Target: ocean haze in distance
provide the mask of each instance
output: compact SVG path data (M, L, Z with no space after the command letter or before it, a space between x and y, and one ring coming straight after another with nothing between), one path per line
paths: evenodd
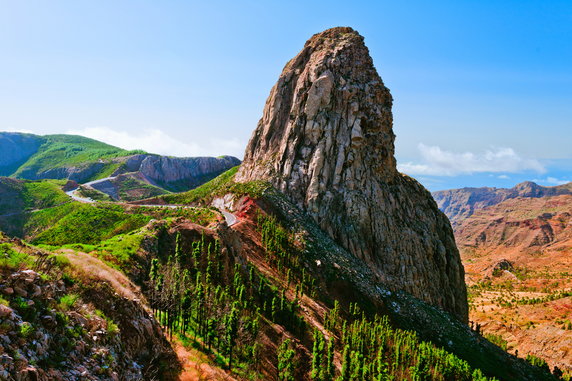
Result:
M139 1L84 3L70 1L1 2L0 47L4 53L0 73L0 130L27 131L38 134L71 133L87 136L128 149L139 148L155 153L178 156L215 156L226 154L242 158L247 142L262 113L266 97L285 63L312 34L337 25L349 25L363 35L379 72L394 97L394 130L396 134L396 154L400 170L418 179L431 190L473 186L510 187L526 179L550 186L571 180L572 67L572 5L569 1L537 2L481 2L472 4L447 1L428 3L351 2L260 4L253 2L168 2Z

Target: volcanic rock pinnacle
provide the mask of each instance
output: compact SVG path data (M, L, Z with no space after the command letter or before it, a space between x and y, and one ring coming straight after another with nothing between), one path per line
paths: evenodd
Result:
M338 27L316 34L308 40L300 53L287 63L267 100L262 117L247 146L244 161L236 177L238 181L267 180L312 217L323 230L354 255L367 263L381 282L396 290L402 290L452 313L465 322L468 316L464 271L449 221L438 209L429 192L413 179L399 173L396 168L392 112L392 98L377 72L362 37L350 27Z

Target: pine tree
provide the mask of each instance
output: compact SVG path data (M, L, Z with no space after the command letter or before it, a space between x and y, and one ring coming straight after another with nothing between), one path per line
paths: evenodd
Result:
M235 344L236 336L238 329L238 310L235 303L232 307L230 312L227 317L226 324L226 333L228 346L229 360L228 369L232 371L232 364L233 352Z
M296 367L295 358L295 350L291 348L291 341L287 339L283 341L278 349L277 354L278 363L277 367L278 373L278 381L295 381L294 375L294 371Z
M351 356L349 344L344 347L342 363L341 377L341 381L350 381L351 363Z
M320 331L316 330L314 332L314 339L312 355L312 360L311 379L321 381L322 379L321 375L322 365L322 358L324 346L324 340L323 336Z
M193 242L192 247L192 253L195 270L197 270L199 269L201 250L202 250L200 242Z
M333 381L335 376L334 352L335 351L334 340L333 336L329 341L328 339L327 351L325 371L324 378L323 376L324 381Z
M175 261L178 263L182 263L183 259L182 241L180 232L177 232L176 236L175 255Z

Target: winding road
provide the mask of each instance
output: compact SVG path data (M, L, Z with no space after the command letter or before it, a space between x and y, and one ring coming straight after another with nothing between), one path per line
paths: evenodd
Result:
M75 192L79 189L79 186L78 187L74 189L67 192L65 193L71 198L76 201L87 203L94 203L95 201L94 199L77 196ZM88 186L110 180L114 179L116 177L107 177L100 179L96 180L82 184L79 184L82 186Z
M94 203L97 201L90 198L80 196L75 193L79 190L79 186L72 190L65 192L69 197L76 201L84 203ZM223 209L218 208L220 212L224 217L226 222L229 227L234 225L239 221L237 217L233 214ZM170 204L164 205L148 204L150 205L137 205L144 207L171 208L194 208L190 206ZM96 180L79 185L81 186L91 186L91 185L114 179L116 177L108 177Z
M238 218L233 214L227 211L223 210L221 210L221 212L223 215L225 219L227 224L229 227L232 226L238 222Z

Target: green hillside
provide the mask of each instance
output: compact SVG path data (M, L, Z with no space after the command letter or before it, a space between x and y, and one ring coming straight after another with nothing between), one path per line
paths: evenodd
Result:
M65 180L44 180L40 181L20 180L10 178L0 177L0 216L11 214L19 213L36 209L42 209L69 202L70 198L65 194L62 188L66 182Z
M145 152L140 150L133 151L129 151L88 138L80 136L70 135L47 135L42 137L43 143L36 152L13 173L13 176L21 178L35 178L45 171L71 166L84 165L90 163L99 163L101 164L93 178L97 178L104 177L110 174L119 165L109 161L110 159Z

